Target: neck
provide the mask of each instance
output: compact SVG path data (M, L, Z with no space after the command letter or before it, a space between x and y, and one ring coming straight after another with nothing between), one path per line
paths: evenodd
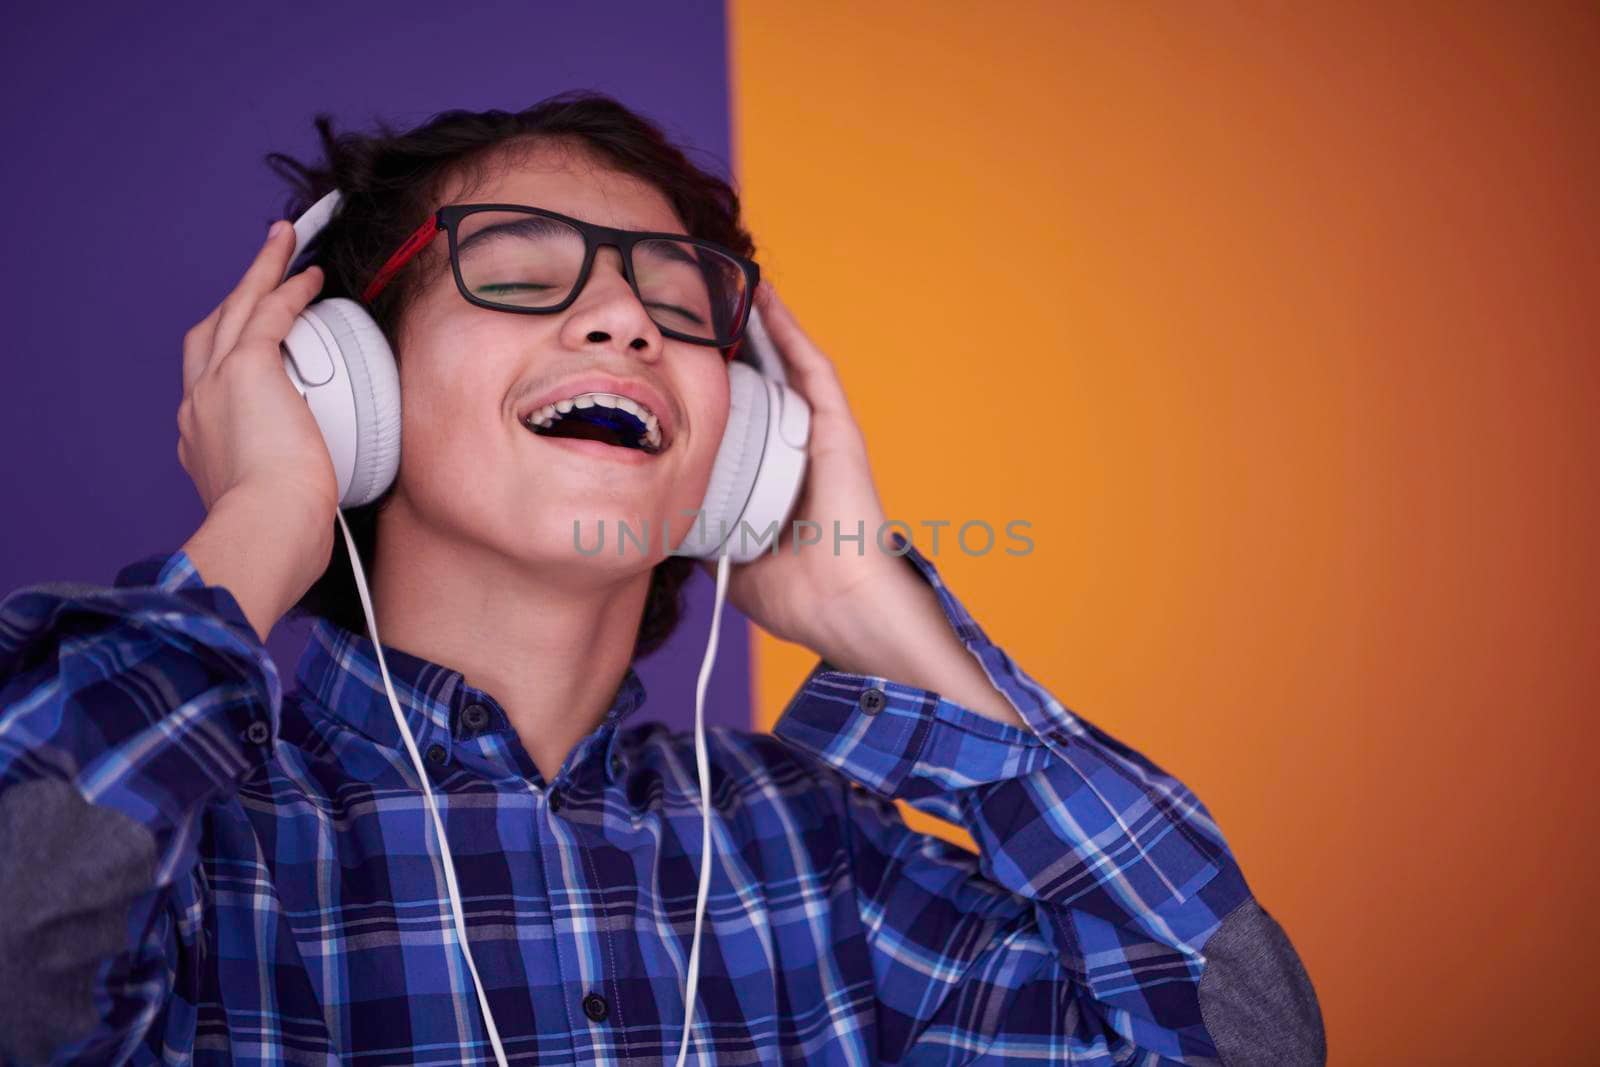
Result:
M443 538L396 507L381 513L371 586L379 632L383 643L461 672L467 683L492 695L507 714L524 747L547 782L553 779L573 747L602 721L629 666L650 581L649 570L607 585L579 587L490 551Z

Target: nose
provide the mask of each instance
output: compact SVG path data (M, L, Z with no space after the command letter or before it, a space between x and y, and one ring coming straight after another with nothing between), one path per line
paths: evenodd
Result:
M649 362L661 359L664 338L626 278L619 249L603 245L598 250L582 290L569 311L562 329L562 339L575 349L600 347Z

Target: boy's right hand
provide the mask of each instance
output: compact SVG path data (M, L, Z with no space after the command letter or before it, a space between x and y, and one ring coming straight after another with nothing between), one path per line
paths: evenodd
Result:
M208 315L185 333L183 341L183 398L178 409L178 456L207 509L208 519L187 549L201 540L220 549L209 561L218 575L202 574L210 584L228 584L237 596L242 590L219 579L236 574L234 557L248 556L252 565L277 574L274 590L260 592L258 614L265 615L267 604L287 610L309 586L331 558L334 520L339 501L333 464L314 416L285 373L279 348L298 315L320 292L324 273L316 265L282 281L294 243L292 226L280 221L281 229L270 235L237 286ZM226 511L228 531L203 539L207 526L222 522ZM293 558L263 560L260 553L285 554ZM256 627L264 635L277 616Z
M279 222L283 229L267 239L235 289L183 336L183 401L178 406L178 457L209 512L226 493L247 493L285 504L315 520L318 529L331 526L339 501L337 479L317 422L284 371L279 348L297 317L322 289L322 268L313 266L280 283L295 241L288 222Z

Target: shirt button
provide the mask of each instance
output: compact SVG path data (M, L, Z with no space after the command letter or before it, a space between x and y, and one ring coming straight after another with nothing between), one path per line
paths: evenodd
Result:
M267 742L270 736L270 728L267 723L257 720L250 723L244 733L245 739L254 744L263 744Z
M446 753L444 748L438 744L433 744L428 749L426 755L429 761L436 764L442 764L446 758Z
M462 720L466 728L473 731L481 730L487 725L489 718L488 710L482 705L474 703L464 709Z
M871 688L862 692L858 701L859 706L865 714L873 715L879 712L884 706L886 702L885 694L881 689Z
M547 800L551 812L555 813L559 811L563 802L562 794L558 788L552 788L548 791Z
M604 997L595 993L590 993L583 998L582 1007L587 1017L596 1022L603 1021L608 1015L608 1003Z
M610 768L611 772L614 776L621 775L623 768L623 762L620 757L613 756L610 761Z

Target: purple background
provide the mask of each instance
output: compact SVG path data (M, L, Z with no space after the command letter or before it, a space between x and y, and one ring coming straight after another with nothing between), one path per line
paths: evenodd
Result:
M731 169L725 19L721 2L590 4L548 8L524 2L462 5L402 0L391 3L232 5L192 4L10 7L0 57L10 88L1 139L9 161L0 180L8 223L0 289L10 330L0 411L5 520L0 523L0 593L47 579L109 583L128 561L178 549L203 519L203 507L176 454L182 335L237 283L287 192L261 159L275 149L305 160L316 143L311 116L327 110L339 129L367 129L375 117L406 128L449 108L516 110L569 87L605 91L658 122L703 165L727 178ZM694 685L709 623L711 583L702 572L690 582L690 612L668 645L638 665L651 698L638 715L692 728ZM707 722L750 725L748 630L742 615L728 607L707 707ZM305 628L284 622L269 641L288 687Z

